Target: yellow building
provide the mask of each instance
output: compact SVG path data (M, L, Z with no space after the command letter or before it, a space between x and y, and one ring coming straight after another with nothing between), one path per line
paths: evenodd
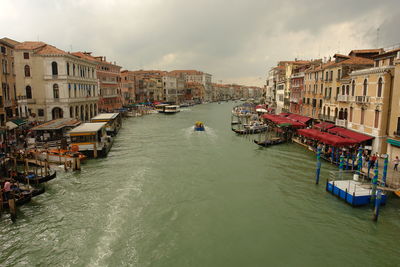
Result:
M385 63L391 65L392 61L395 66L393 81L393 85L391 90L391 94L390 113L388 134L387 143L387 152L389 156L389 159L393 160L396 156L400 157L400 107L399 109L400 101L400 49L397 49L389 52L389 57L384 60L381 60L381 64Z
M393 101L392 96L395 90L393 88L394 64L394 59L397 55L397 51L388 51L380 54L374 57L375 63L375 67L354 71L350 74L351 80L351 98L349 104L348 128L355 131L374 137L371 146L372 152L383 153L387 152L386 139L388 134L390 110L395 108L391 106ZM397 102L395 106L399 106Z

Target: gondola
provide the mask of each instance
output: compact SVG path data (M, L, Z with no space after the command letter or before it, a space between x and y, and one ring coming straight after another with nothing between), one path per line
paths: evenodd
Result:
M21 186L23 187L15 188L13 189L14 195L16 202L16 206L20 206L27 203L31 201L32 198L39 195L44 193L46 189L42 186L38 188L33 187L27 188L23 188L26 186ZM8 202L3 199L2 205L3 209L7 209L9 207Z
M285 140L280 138L276 138L278 139L274 139L262 141L260 142L256 140L253 140L255 144L256 144L263 147L267 147L273 145L281 144L285 142Z
M28 173L26 176L24 173L20 172L18 172L16 177L15 178L18 182L25 183L26 183L29 181L30 184L38 184L47 182L55 178L56 178L56 171L52 172L54 173L50 173L50 174L45 176L37 175L34 173Z
M269 128L266 126L260 126L255 128L255 127L241 129L237 129L231 128L233 129L231 130L240 135L249 134L255 134L263 132L264 132Z

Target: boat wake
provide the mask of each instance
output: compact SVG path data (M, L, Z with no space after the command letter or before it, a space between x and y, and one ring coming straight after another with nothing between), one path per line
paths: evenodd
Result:
M107 209L111 211L105 216L106 220L105 225L103 231L103 235L99 239L96 245L96 249L93 256L90 261L89 266L103 266L107 260L113 253L113 246L123 234L123 226L126 221L126 219L124 215L129 207L129 200L134 191L141 192L141 188L139 188L131 182L134 181L141 180L147 170L143 169L135 174L135 179L129 179L127 183L118 189L117 196L109 203ZM135 247L131 247L130 250L135 250L134 255L136 255Z
M190 138L193 136L206 136L209 138L216 139L217 137L217 135L214 129L210 127L204 125L205 131L195 131L193 126L190 126L190 127L183 129L184 134L185 138L189 139Z

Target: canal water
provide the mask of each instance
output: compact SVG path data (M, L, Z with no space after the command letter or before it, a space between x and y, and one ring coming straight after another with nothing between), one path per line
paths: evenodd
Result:
M313 154L296 144L287 144L262 149L253 143L252 138L236 136L230 129L230 112L234 102L194 106L175 115L152 114L141 118L126 118L108 158L86 161L80 174L60 171L57 178L47 184L47 191L28 205L21 207L18 220L14 225L4 214L0 220L0 266L243 266L396 266L399 259L400 201L394 198L382 209L379 223L371 222L372 211L368 208L353 208L326 192L323 185L328 172L334 168L323 162L322 183L317 187L314 182L315 159ZM194 132L192 128L196 120L204 121L207 127L206 132Z

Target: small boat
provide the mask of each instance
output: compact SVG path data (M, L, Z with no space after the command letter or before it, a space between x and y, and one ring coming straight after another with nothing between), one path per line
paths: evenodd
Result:
M19 182L29 184L38 184L47 182L55 178L56 178L56 171L54 171L54 172L44 176L38 175L32 172L30 172L27 174L21 173L23 172L18 172L16 177L14 178Z
M400 190L396 191L393 192L397 195L396 196L400 197Z
M35 187L21 184L17 185L18 184L14 184L11 188L12 189L12 193L15 198L15 202L17 206L20 206L27 203L31 201L32 198L39 195L44 193L45 191L45 187L43 186L39 187ZM3 209L7 209L9 207L8 202L3 198L2 197L3 202L1 203L3 207Z
M268 126L264 125L257 125L259 126L254 126L246 127L242 129L236 129L232 128L232 132L233 131L238 134L254 134L264 132L268 129Z
M194 126L194 130L197 131L205 131L205 127L203 122L197 121Z
M255 144L259 145L260 146L267 147L273 145L281 144L285 142L285 140L281 138L273 138L273 139L262 141L253 140Z
M38 159L44 161L42 160L47 160L51 163L55 163L58 164L63 163L67 161L69 161L73 162L73 158L77 156L80 160L82 162L86 160L87 156L77 150L80 149L73 146L71 150L59 149L50 149L46 151L42 151L42 152L38 154ZM34 151L31 152L35 153Z

